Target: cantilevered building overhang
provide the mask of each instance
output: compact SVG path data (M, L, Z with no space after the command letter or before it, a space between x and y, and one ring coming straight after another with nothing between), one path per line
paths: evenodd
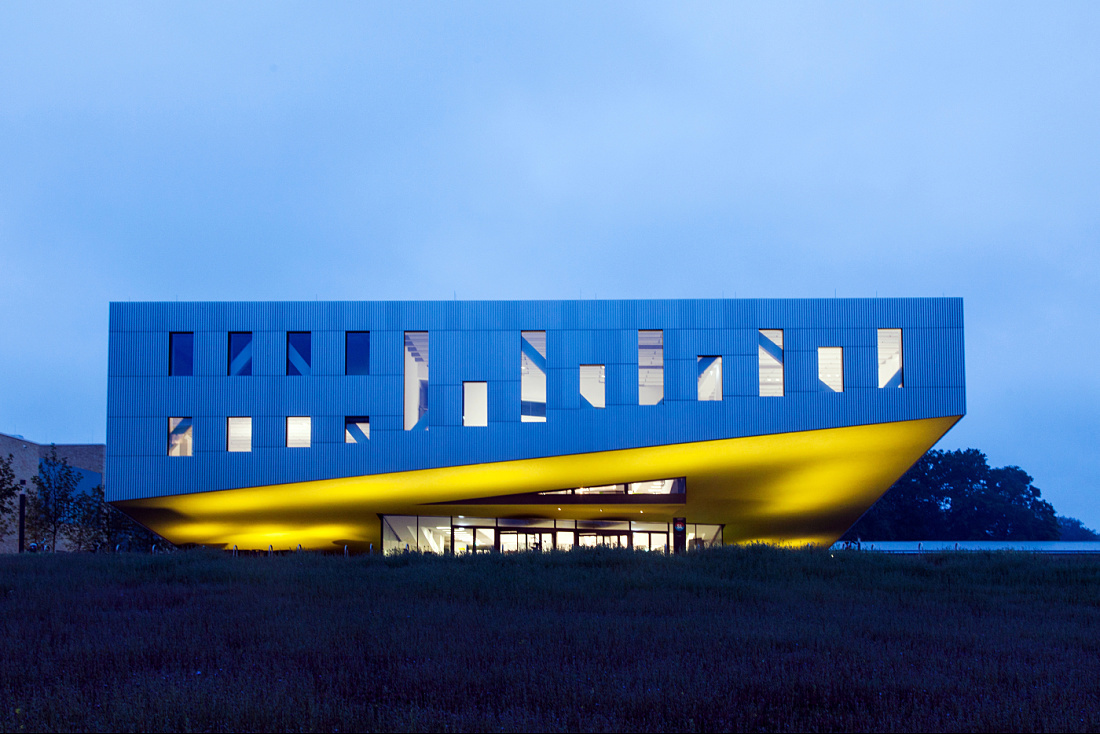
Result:
M961 299L882 299L481 302L196 303L114 303L111 310L107 494L113 504L173 542L248 549L414 549L442 552L558 547L607 543L655 550L671 543L672 522L679 518L703 541L830 544L965 413Z

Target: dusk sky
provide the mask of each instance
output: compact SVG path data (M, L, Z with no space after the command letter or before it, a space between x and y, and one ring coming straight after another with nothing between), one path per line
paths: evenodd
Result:
M108 302L131 300L316 300L962 296L965 304L968 415L940 442L939 448L980 448L993 464L1024 467L1058 511L1100 529L1097 413L1100 405L1100 2L1075 3L411 3L0 3L0 430L46 444L105 441Z

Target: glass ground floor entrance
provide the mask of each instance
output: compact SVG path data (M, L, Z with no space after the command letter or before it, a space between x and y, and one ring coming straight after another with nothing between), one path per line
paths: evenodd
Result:
M673 526L669 523L622 521L606 521L558 520L535 518L478 518L462 516L408 516L382 515L383 552L473 553L486 552L544 552L582 547L614 547L645 551L670 552L673 546ZM686 547L690 549L722 544L722 525L687 523L686 528Z

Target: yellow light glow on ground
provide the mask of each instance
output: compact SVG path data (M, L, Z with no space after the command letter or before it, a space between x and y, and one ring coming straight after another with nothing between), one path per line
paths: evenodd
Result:
M480 517L536 517L667 522L682 515L692 523L724 524L726 543L763 542L788 545L831 544L911 465L957 422L959 416L571 455L122 501L112 504L173 542L245 549L296 548L323 550L381 548L379 514L438 516L459 514ZM460 502L509 494L687 476L685 504L599 505L464 505Z

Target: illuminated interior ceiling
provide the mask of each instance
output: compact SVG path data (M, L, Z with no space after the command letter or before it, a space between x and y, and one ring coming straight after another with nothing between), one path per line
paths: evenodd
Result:
M172 542L241 549L297 548L320 550L381 548L379 514L436 516L462 514L481 517L551 517L561 519L670 521L675 515L693 523L725 524L725 543L761 542L786 545L833 544L914 462L954 425L961 416L946 417L531 459L119 501L112 504ZM578 487L650 480L674 476L686 476L686 502L671 504L548 505L484 504L484 498ZM482 500L464 507L462 500Z

